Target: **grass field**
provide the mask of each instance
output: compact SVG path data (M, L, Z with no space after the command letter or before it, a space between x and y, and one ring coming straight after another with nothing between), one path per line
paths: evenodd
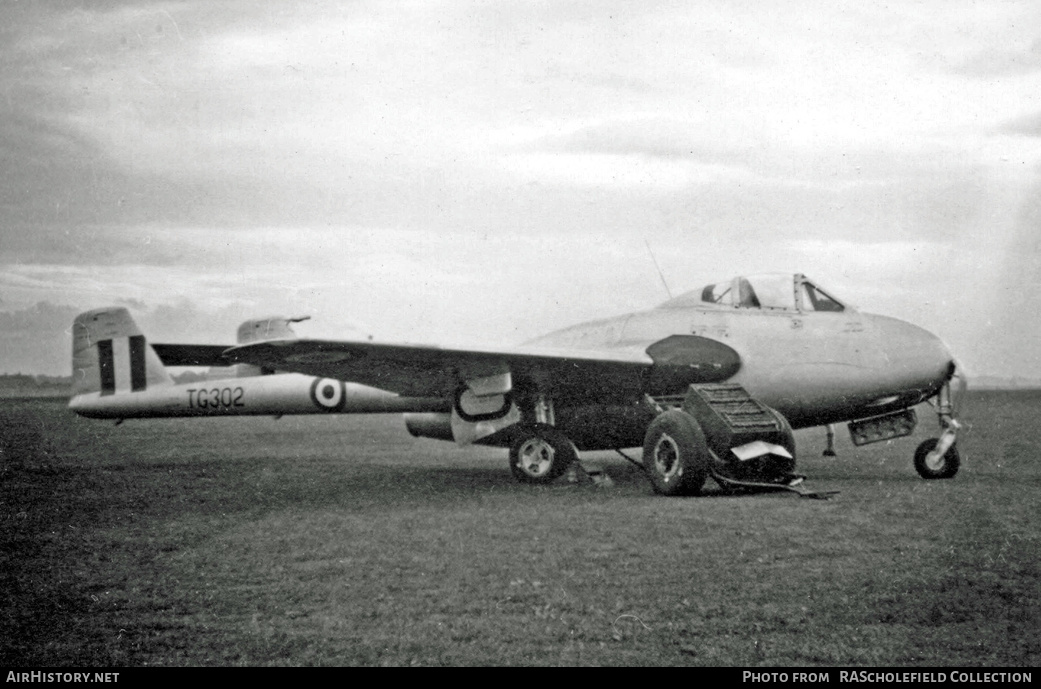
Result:
M0 596L0 664L9 666L190 665L901 665L1036 666L1041 664L1041 440L1031 434L1041 411L1041 392L974 392L969 397L960 474L951 481L922 481L910 465L918 441L935 432L935 416L921 411L917 436L858 449L839 431L839 459L822 459L823 431L798 432L801 470L814 488L841 490L831 501L801 500L790 494L656 498L638 468L606 453L588 456L614 480L611 488L565 482L542 488L519 485L510 478L503 451L411 439L397 416L128 421L120 426L76 418L57 400L0 401Z

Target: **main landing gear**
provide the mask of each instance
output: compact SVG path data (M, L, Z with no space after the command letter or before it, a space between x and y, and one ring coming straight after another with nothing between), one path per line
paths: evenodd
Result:
M564 474L568 468L577 458L577 451L573 443L562 433L551 426L543 424L537 424L525 429L511 445L509 460L510 469L513 476L521 482L535 484L545 484L550 483Z
M789 490L806 497L825 498L828 493L806 491L798 486L804 478L795 474L795 443L790 425L781 414L750 396L739 384L702 384L691 385L686 394L646 398L636 423L624 427L625 414L613 419L624 426L610 429L618 434L611 438L627 448L626 442L643 440L643 464L617 450L621 455L644 470L656 492L663 495L698 495L710 476L727 492ZM518 481L530 484L549 484L566 473L572 464L578 465L578 450L567 434L555 426L552 402L539 398L527 422L512 428L509 462L511 472ZM563 429L575 431L574 419ZM613 418L604 414L599 423L607 423ZM649 425L643 426L638 419L646 419Z

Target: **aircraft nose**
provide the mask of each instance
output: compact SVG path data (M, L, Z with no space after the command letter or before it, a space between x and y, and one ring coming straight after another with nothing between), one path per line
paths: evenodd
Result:
M927 330L898 319L875 315L874 319L877 328L884 360L884 366L893 382L903 389L918 389L931 395L940 389L955 373L957 366L953 355L941 339Z

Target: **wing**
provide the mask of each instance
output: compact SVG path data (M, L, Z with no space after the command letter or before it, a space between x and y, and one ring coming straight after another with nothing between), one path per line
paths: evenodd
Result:
M200 366L221 367L230 365L229 361L223 358L224 351L228 349L228 345L194 345L153 343L152 347L165 366Z
M593 351L524 348L500 350L452 349L433 346L321 340L275 340L233 347L223 353L229 363L247 363L275 369L355 382L411 397L448 396L471 381L510 373L513 389L542 393L558 400L604 402L629 400L648 392L653 394L660 388L683 388L693 382L714 382L728 378L740 368L740 358L732 348L708 338L686 335L669 337L649 345L637 345Z

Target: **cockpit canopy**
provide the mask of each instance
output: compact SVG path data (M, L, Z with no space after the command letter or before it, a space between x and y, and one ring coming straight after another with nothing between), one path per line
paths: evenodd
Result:
M661 308L679 308L710 305L746 309L777 310L811 312L842 312L847 308L843 303L818 287L801 274L779 274L773 273L748 276L739 276L728 281L711 284L699 290L684 294L661 305Z

